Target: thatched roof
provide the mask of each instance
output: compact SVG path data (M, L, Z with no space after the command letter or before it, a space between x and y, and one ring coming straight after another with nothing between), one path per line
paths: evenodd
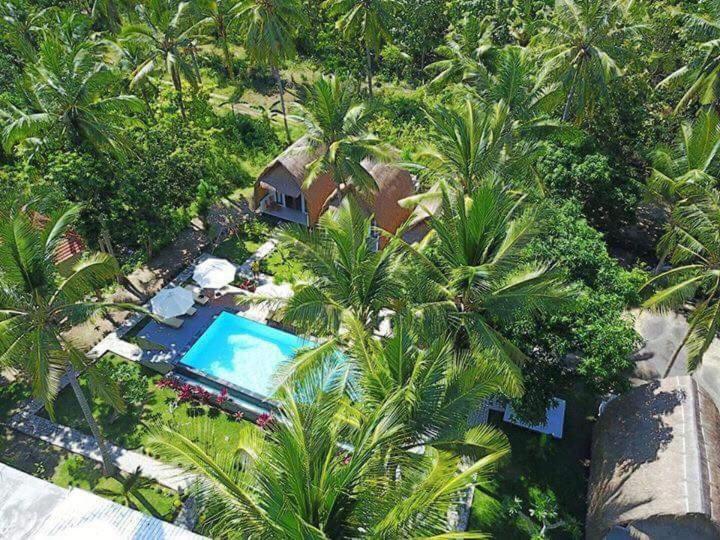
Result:
M278 165L282 165L292 176L300 187L307 175L307 166L315 159L316 154L311 151L307 137L302 137L292 144L269 164L261 174L259 178L261 179L273 168Z
M694 538L720 538L720 415L714 403L690 376L663 379L636 388L610 402L600 417L594 430L586 533L588 539L615 538L651 538L655 539Z

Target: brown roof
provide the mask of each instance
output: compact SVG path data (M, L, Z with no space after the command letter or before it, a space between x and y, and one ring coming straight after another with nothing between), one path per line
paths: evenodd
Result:
M286 150L271 162L259 176L260 180L271 169L277 165L281 165L286 168L301 187L307 173L307 166L315 159L315 155L310 150L308 137L301 137L287 148Z
M64 236L58 243L55 250L55 260L56 264L60 264L73 258L85 252L86 246L83 239L76 231L69 229ZM44 228L49 221L48 217L34 211L32 219L33 225L38 228Z
M410 216L411 211L398 205L399 201L414 194L414 179L409 171L394 166L365 160L362 165L374 178L378 186L377 192L373 198L359 198L360 205L369 213L374 214L377 226L393 233ZM290 181L294 181L298 187L302 186L307 174L306 168L314 159L305 136L294 143L284 152L269 164L259 177L256 186L256 201L263 197L269 185L285 193L294 194L295 187L284 185ZM311 224L315 222L323 210L326 202L335 207L339 201L328 200L335 188L330 176L326 174L320 176L309 189L303 191L306 197L311 215ZM289 173L291 180L279 174L275 167L282 167Z
M363 198L359 199L368 212L374 214L377 226L387 231L393 232L408 219L411 213L408 209L401 207L398 202L415 193L413 177L407 170L381 163L373 163L366 160L363 164L364 168L372 175L377 184L378 188L373 201Z
M638 387L608 403L594 430L586 532L588 539L617 538L720 538L720 415L714 403L693 378L685 376L667 378Z

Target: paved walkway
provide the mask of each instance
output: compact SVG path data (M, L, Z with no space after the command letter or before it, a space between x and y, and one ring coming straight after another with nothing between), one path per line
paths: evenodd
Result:
M99 446L92 437L74 429L56 424L42 417L22 411L10 419L8 425L18 431L98 462L102 462ZM134 473L140 466L144 477L150 478L163 486L177 491L184 490L192 483L193 477L180 469L166 465L146 455L119 447L110 443L107 443L114 464L125 473Z
M635 318L635 328L645 343L635 356L636 364L634 376L637 383L661 377L675 351L682 341L688 328L688 324L684 315L672 312L663 314L646 311L635 310L631 313ZM692 375L712 397L716 404L720 406L720 339L714 339L704 357L702 364ZM669 376L680 376L688 374L686 364L687 357L686 352L682 350Z

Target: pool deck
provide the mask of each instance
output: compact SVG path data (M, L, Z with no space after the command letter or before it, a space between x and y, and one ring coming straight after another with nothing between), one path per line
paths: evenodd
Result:
M138 333L137 337L159 345L162 350L144 350L140 359L144 365L174 364L177 359L189 349L192 345L211 324L217 316L224 311L229 311L234 309L223 305L209 305L205 306L197 306L197 311L192 317L183 317L184 323L179 329L169 327L152 320Z

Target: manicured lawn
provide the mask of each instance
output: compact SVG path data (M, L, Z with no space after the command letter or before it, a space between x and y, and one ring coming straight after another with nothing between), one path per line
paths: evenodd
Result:
M149 431L153 426L171 423L179 427L189 424L197 417L207 417L211 424L216 441L229 441L237 428L237 421L216 409L187 403L176 404L176 395L174 390L156 387L156 382L161 379L160 375L139 366L142 376L146 378L146 394L143 404L139 406L129 406L126 412L118 413L105 403L95 398L92 399L93 414L106 438L114 443L127 449L143 451ZM89 431L71 389L67 387L58 397L56 404L56 421L84 432ZM114 355L105 355L102 359L113 366L127 361ZM87 396L91 395L85 380L81 379L81 384Z
M244 229L233 235L220 244L214 251L214 255L227 259L239 264L243 262L267 240L270 230L268 225L264 221L256 220L244 226ZM277 283L287 282L293 284L301 280L308 280L310 276L286 250L277 247L268 257L261 261L260 268L261 272L272 276Z
M311 275L303 269L301 265L289 254L283 248L276 248L268 257L261 262L261 271L273 276L275 282L280 283L286 282L292 284L304 280L306 281L310 279Z
M73 455L64 458L55 470L50 481L62 487L75 487L94 492L117 503L127 505L127 502L123 496L120 482L116 479L103 476L100 464L77 455ZM180 509L182 502L177 493L155 484L137 489L138 497L135 493L130 494L130 506L145 513L167 521L173 521Z
M499 468L494 496L500 505L489 504L478 496L474 501L470 521L471 529L490 533L494 538L513 539L524 539L531 537L518 526L517 519L508 515L503 500L519 497L527 509L528 489L535 487L545 490L551 490L556 495L560 514L574 517L581 524L585 523L587 479L593 421L596 410L594 400L580 390L568 397L563 440L558 440L503 422L500 413L491 413L491 421L508 435L511 446L511 455ZM566 532L554 529L550 534L549 538L573 538Z

